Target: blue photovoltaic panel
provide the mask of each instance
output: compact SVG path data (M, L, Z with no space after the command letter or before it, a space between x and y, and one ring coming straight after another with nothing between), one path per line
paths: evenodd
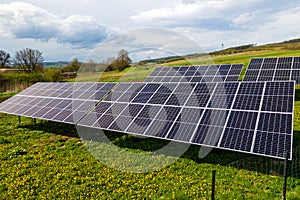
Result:
M294 93L295 85L294 81L273 81L271 82L246 82L188 83L75 83L38 83L0 104L0 112L72 124L77 124L81 126L127 133L213 147L279 158L284 158L284 151L292 151ZM192 73L189 67L177 68L178 73ZM227 70L228 66L224 66L223 70ZM154 73L162 73L161 70ZM172 72L162 69L168 73Z
M104 99L98 106L110 105L112 110L115 107L122 107L112 114L106 109L106 113L96 114L96 109L85 117L78 125L102 129L165 139L232 150L280 158L284 157L284 152L291 149L293 108L294 82L290 81L282 81L278 82L234 82L212 83L139 83L139 88L137 92L125 90L122 95L128 96L127 101L116 99L113 101L110 99ZM272 134L277 137L278 132L275 128L266 130L265 125L272 126L273 122L269 120L263 123L263 121L269 113L272 116L278 115L282 122L279 120L275 122L280 124L280 136L283 136L290 141L284 141L270 140L271 136L265 137L260 136L263 134ZM257 144L271 145L276 142L271 153L264 150L271 147L258 148ZM125 83L121 83L116 87L115 91L121 91L117 87L123 87ZM269 106L270 97L275 103ZM262 139L267 137L268 141Z
M254 135L256 123L258 115L258 113L256 112L234 111L232 111L229 117L227 125L225 129L223 137L221 141L220 140L220 145L221 147L243 151L251 152L252 143Z
M84 115L96 105L98 101L105 97L115 85L115 83L37 83L2 103L0 107L0 112L22 116L43 119L60 122L74 124L78 122Z
M267 81L292 80L296 81L296 85L300 83L300 75L299 71L300 67L300 57L281 57L277 58L252 58L247 69L244 77L244 81Z
M172 83L183 82L190 82L194 83L205 82L211 82L238 81L241 72L244 64L234 64L232 65L224 64L222 65L196 66L169 67L161 67L155 68L153 72L148 76L145 82L168 82Z

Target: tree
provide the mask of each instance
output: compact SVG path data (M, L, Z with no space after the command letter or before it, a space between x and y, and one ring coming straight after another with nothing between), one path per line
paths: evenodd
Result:
M90 59L88 62L84 63L83 62L80 70L82 72L96 72L97 64L94 60Z
M76 72L80 69L81 65L81 64L78 60L77 58L74 58L68 65L63 68L63 72Z
M43 67L44 57L42 56L42 52L41 52L38 50L27 48L17 52L14 58L14 65L25 71L27 73L39 72L43 72Z
M9 61L10 57L10 54L2 50L0 50L0 68L4 68L8 65L6 64L9 64L10 60Z
M117 70L121 71L128 67L130 67L130 65L132 61L129 57L129 53L125 50L123 49L119 51L118 56L108 67L108 70L106 71Z

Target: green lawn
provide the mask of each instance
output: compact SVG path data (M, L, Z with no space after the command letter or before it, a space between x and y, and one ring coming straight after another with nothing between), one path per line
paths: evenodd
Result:
M250 157L250 155L219 150L215 150L204 159L198 159L199 146L191 146L185 154L174 163L158 171L138 174L122 172L105 166L90 154L85 145L76 135L76 130L73 126L43 121L38 121L38 127L34 126L31 119L22 117L22 124L18 125L18 120L16 116L0 115L0 156L1 160L0 177L0 199L34 199L38 198L53 199L79 199L83 198L96 199L201 199L208 199L210 195L211 170L217 169L216 195L217 199L280 199L283 177L268 175L253 171L228 167L230 163L242 158ZM131 152L141 151L146 144L154 144L149 148L156 148L156 145L163 145L165 141L154 139L147 139L135 138L127 134L107 133L114 144L124 147ZM298 195L296 185L300 185L300 179L289 178L288 185L289 195ZM100 143L98 148L106 148L106 143Z

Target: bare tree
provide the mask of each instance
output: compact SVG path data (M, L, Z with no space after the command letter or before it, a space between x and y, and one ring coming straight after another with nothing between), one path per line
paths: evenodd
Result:
M2 50L0 50L0 68L4 68L8 65L6 64L9 64L10 60L9 61L10 57L10 54Z
M14 58L14 65L15 65L26 72L27 73L39 72L43 71L43 67L44 57L42 56L42 52L41 52L38 50L27 48L17 52Z
M80 69L81 72L96 72L97 64L94 60L90 59L88 62L84 63L82 63L82 65Z

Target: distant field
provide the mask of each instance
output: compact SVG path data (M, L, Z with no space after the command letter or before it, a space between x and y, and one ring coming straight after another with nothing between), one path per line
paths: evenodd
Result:
M221 56L223 55L217 56L212 56L211 59L215 62L213 63L222 64L239 63L243 64L248 65L251 58L256 57L274 57L295 56L300 56L300 50L279 50L278 52L274 52L274 50L265 50L261 51L248 52L233 54L227 55ZM189 66L189 63L185 61L174 61L176 62L167 63L165 64L171 66L180 65L184 65L188 64ZM193 64L197 65L198 64L205 64L205 62L203 61L198 61L196 57L195 59L191 59L187 60L189 61Z
M143 66L137 65L133 65L133 66L126 69L122 71L104 72L80 72L78 73L78 77L75 79L69 79L66 81L74 82L72 81L85 82L95 82L99 81L104 82L129 82L144 81L149 74L154 70L155 66L149 65Z
M221 56L216 56L201 58L203 57L197 58L191 58L187 60L182 60L161 64L152 64L140 65L136 64L129 68L121 72L107 72L95 74L96 73L80 73L76 81L93 81L116 82L141 81L145 80L148 75L156 68L154 67L162 66L166 67L171 66L195 65L216 64L244 64L244 68L241 75L243 75L249 63L251 58L256 57L273 57L296 56L300 56L300 50L294 50L296 51L288 50L278 50L278 52L274 52L273 50L266 50L262 51L247 52L227 55ZM75 79L71 79L68 81L75 81Z

